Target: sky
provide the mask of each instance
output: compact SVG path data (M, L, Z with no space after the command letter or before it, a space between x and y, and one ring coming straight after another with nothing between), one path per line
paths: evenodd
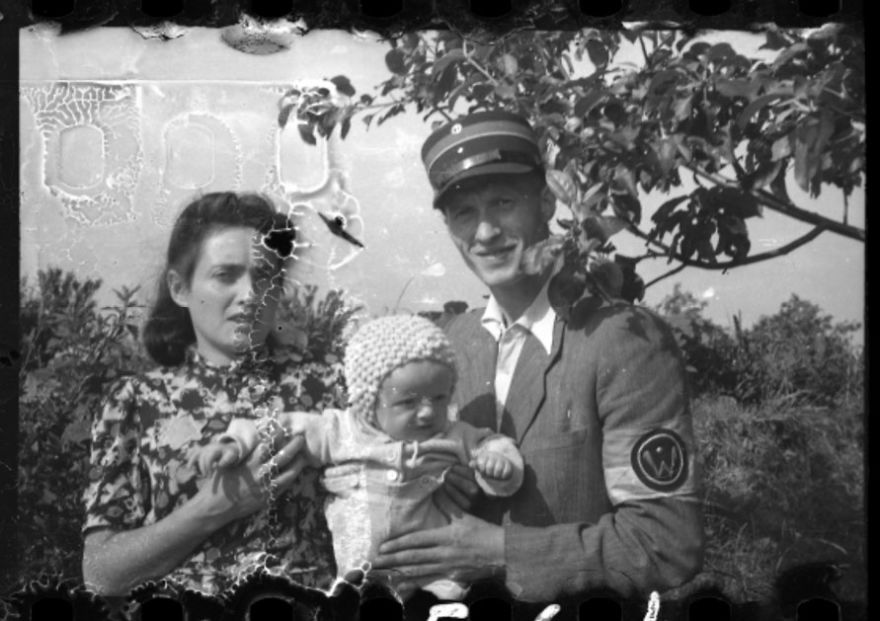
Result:
M375 315L394 309L414 311L439 309L447 300L464 300L471 306L481 306L486 290L466 269L447 236L441 217L431 209L431 193L418 153L431 128L415 114L404 114L368 131L356 118L348 138L313 147L304 145L294 131L276 129L277 102L283 85L347 74L359 93L375 94L374 87L389 76L383 58L389 47L368 33L354 35L339 31L314 31L294 37L290 49L272 55L246 55L224 44L216 30L194 28L169 41L143 37L130 29L101 29L59 37L42 25L21 31L21 139L22 145L21 274L32 280L37 270L57 266L103 280L102 304L112 300L112 288L141 283L147 303L162 265L162 258L173 218L193 191L219 189L267 191L280 205L298 205L304 239L311 245L295 274L298 281L343 289ZM817 304L837 320L864 321L864 244L826 232L813 242L784 257L723 273L690 268L649 288L644 303L655 307L677 282L706 304L705 315L722 326L731 327L734 314L740 314L745 325L774 312L794 293ZM90 135L66 130L85 120L70 121L61 129L39 113L42 93L57 93L58 82L81 83L89 94L108 84L128 111L96 125L110 129L98 143L99 164L68 152L79 145L88 153ZM775 248L803 234L809 228L769 211L748 221L754 253ZM360 251L325 233L316 211L341 210L366 248ZM792 200L804 209L837 218L843 209L840 191L828 188L815 200L788 184ZM708 41L726 40L739 50L754 51L761 39L744 32L717 32L706 35ZM860 188L850 198L850 223L864 228L865 194ZM644 243L622 232L612 240L623 254L642 254ZM672 268L663 261L642 262L637 269L646 282ZM645 223L655 208L671 196L655 193L642 197ZM135 175L110 175L115 159L124 160ZM78 175L105 178L92 186L65 181ZM336 192L320 191L330 181Z

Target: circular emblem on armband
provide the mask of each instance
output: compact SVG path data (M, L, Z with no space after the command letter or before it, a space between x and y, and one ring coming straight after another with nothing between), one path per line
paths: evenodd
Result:
M640 481L653 490L668 492L681 487L688 477L688 464L686 447L680 436L671 430L661 429L655 429L643 435L634 445L631 455L631 464Z

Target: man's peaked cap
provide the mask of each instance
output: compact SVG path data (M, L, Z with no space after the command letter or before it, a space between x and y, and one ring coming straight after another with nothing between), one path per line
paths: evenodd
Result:
M427 139L422 147L421 156L431 184L435 191L434 204L450 188L464 179L493 174L521 174L544 169L536 136L528 121L518 114L499 110L477 112L446 124L434 131Z

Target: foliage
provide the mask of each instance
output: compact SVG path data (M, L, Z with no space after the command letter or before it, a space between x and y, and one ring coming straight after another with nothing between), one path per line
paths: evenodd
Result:
M683 353L690 374L692 387L697 394L719 394L732 396L742 403L757 403L785 398L794 403L821 405L841 404L850 401L861 401L864 389L864 351L852 344L851 335L860 328L853 322L835 322L816 305L794 295L782 305L776 314L762 317L750 328L744 329L738 317L734 317L733 332L728 332L704 317L702 313L707 305L676 285L672 293L656 308L672 327Z
M760 406L740 406L730 398L708 397L695 401L694 424L703 481L708 548L704 565L705 573L719 577L726 593L736 600L769 600L775 579L792 566L822 562L832 563L842 571L843 578L837 588L838 596L849 601L863 601L866 587L866 527L864 509L864 442L863 409L846 407L794 407L786 400L769 401Z
M735 395L738 378L738 367L733 364L734 359L735 343L732 337L719 326L704 317L702 312L707 306L707 301L698 301L694 295L681 289L680 283L676 283L673 292L665 297L657 309L674 331L686 363L692 390L699 395L710 393Z
M278 327L280 340L316 358L321 358L326 353L342 358L347 328L354 316L362 310L361 305L354 305L346 300L341 290L329 290L324 298L318 298L318 289L314 284L296 288L293 294L282 299L278 314Z
M328 136L338 124L344 138L354 115L359 114L366 125L382 123L412 107L425 119L450 119L461 112L501 108L521 113L533 123L551 173L551 187L573 214L562 223L568 230L564 241L551 242L547 255L564 254L567 268L557 280L553 297L561 309L587 291L638 299L642 288L632 269L639 260L661 256L682 266L726 269L784 255L828 230L863 242L865 233L847 222L846 199L862 181L865 165L864 39L853 27L833 23L815 31L790 31L768 26L764 48L778 52L772 62L744 56L726 42L711 45L682 30L662 32L642 30L518 31L493 41L448 31L435 34L407 34L391 42L385 61L391 76L378 86L380 94L357 97L347 77L338 75L320 86L292 88L280 101L279 124L283 127L295 110L299 130L306 142L315 143L314 134ZM752 255L747 220L761 215L765 207L814 226L808 233L773 251ZM839 220L826 217L793 205L786 187L789 170L799 187L814 196L829 186L842 190L845 205ZM608 238L623 229L645 239L647 251L644 256L608 261ZM653 215L651 229L643 228L641 192L673 192L691 174L698 187L670 198ZM618 62L621 51L635 47L642 53L641 64Z
M823 314L819 307L793 294L789 300L783 303L778 314L761 318L748 331L742 331L738 341L744 356L760 369L760 388L762 395L792 395L815 403L830 404L850 396L860 399L863 392L864 351L854 349L849 336L859 329L859 325L851 322L833 323L831 315Z
M98 309L93 297L101 285L101 280L81 280L56 268L39 272L36 289L23 282L21 318L23 361L20 378L19 508L22 519L18 520L22 562L21 575L35 576L44 571L70 577L78 575L81 556L82 491L85 487L91 418L100 407L105 386L124 370L133 371L144 368L147 362L138 344L136 288L116 290L117 304Z

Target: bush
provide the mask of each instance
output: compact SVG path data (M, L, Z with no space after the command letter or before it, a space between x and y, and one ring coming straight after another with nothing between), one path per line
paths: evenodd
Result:
M117 304L98 309L93 297L102 284L100 280L79 280L73 274L51 269L39 273L35 289L23 281L21 319L23 357L19 388L19 540L22 576L36 576L42 571L66 577L79 576L81 556L82 491L85 486L91 418L100 407L106 385L123 371L136 371L146 367L147 360L138 343L136 288L116 291Z
M730 594L740 600L767 600L777 577L792 566L826 561L843 568L844 576L839 588L841 598L863 602L866 585L866 530L864 498L864 427L860 408L794 407L789 401L744 407L729 398L706 398L695 401L694 426L705 490L705 508L708 542L705 571L722 576Z
M738 317L734 317L733 333L729 333L703 316L706 303L683 291L677 283L673 292L656 308L672 327L681 348L695 395L730 395L742 403L754 404L786 398L794 403L830 406L841 403L857 403L863 398L864 352L852 344L851 335L860 325L850 322L835 322L816 305L793 295L774 315L761 317L752 328L744 329Z
M850 336L860 325L850 322L833 323L831 316L823 314L817 305L793 296L782 304L779 312L769 317L763 317L750 329L742 333L738 345L745 355L760 371L755 378L749 378L754 385L749 389L765 398L775 396L792 396L796 401L828 405L852 398L860 399L863 389L863 353L851 345Z

